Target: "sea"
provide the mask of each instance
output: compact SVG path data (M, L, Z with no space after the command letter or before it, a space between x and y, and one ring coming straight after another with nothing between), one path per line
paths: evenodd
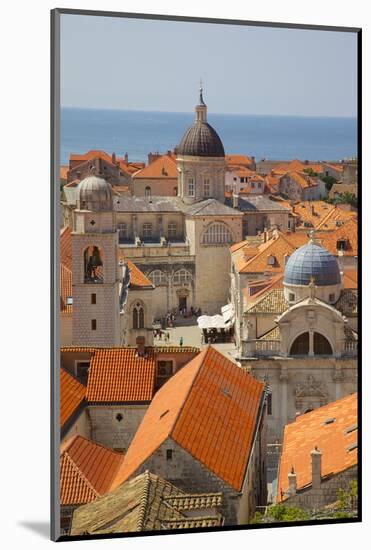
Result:
M321 117L219 114L208 113L208 122L215 128L222 140L226 154L244 154L253 156L257 159L286 160L297 158L301 160L337 160L357 157L357 119L349 117ZM88 109L61 107L61 164L67 164L70 153L84 153L91 149L98 149L121 156L128 152L129 161L147 161L148 152L165 152L173 149L180 141L184 133L194 120L194 113L188 113Z

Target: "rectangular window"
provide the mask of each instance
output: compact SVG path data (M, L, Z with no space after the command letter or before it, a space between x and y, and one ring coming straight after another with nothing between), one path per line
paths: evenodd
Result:
M119 241L122 241L127 239L128 237L128 231L127 224L125 223L120 223L116 226L118 227L119 235Z
M166 452L166 459L168 460L172 460L173 456L173 450L169 449L167 449Z
M289 301L291 302L295 300L295 294L293 293L289 293Z
M189 178L188 181L188 192L189 196L195 196L195 187L194 178Z
M150 223L144 223L143 226L143 238L148 238L152 236L152 224Z
M267 397L267 413L268 415L272 415L272 395L270 392Z
M204 197L209 197L210 195L210 181L209 179L205 179L204 182Z
M329 300L330 302L334 302L335 300L335 294L333 293L332 292L329 296Z
M253 182L251 182L251 188L254 189L255 187L255 183Z
M169 222L168 227L168 236L169 238L176 237L177 233L177 224L174 222Z
M96 330L97 328L97 323L96 319L92 319L91 322L91 330Z
M96 303L96 294L94 293L92 294L91 295L91 304L95 305Z

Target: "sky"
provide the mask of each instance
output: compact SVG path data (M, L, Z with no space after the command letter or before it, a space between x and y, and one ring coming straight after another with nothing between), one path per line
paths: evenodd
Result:
M206 103L212 113L321 116L356 116L357 102L357 39L355 33L293 29L285 29L217 24L132 19L62 14L61 20L61 106L110 109L185 112L193 110L198 94L199 83L202 78Z

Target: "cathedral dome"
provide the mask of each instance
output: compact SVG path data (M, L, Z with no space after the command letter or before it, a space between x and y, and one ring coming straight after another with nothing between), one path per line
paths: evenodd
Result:
M192 126L186 131L177 149L177 154L182 155L206 157L224 157L225 155L223 144L219 136L212 126L207 121L207 107L203 99L202 92L202 88L200 88L200 98L199 103L196 107L196 119Z
M83 210L100 211L111 211L113 208L113 195L111 186L104 178L93 175L87 177L80 182L78 188L78 207Z
M290 285L309 285L312 281L317 286L325 286L336 285L341 282L341 278L339 266L336 258L330 254L327 250L315 242L311 239L309 243L296 250L290 257L285 268L284 283Z

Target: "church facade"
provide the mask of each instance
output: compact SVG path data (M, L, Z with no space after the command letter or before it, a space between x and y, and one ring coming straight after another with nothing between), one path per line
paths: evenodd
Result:
M206 314L220 313L220 308L227 303L230 284L229 247L242 239L242 212L225 204L224 191L226 164L223 145L217 133L207 122L207 109L201 90L194 123L186 132L176 150L176 162L178 177L178 195L169 197L149 196L134 197L114 194L110 183L96 170L78 184L72 215L73 344L98 345L123 345L131 329L144 329L140 335L149 338L154 320L165 317L167 313L200 308ZM153 285L149 303L140 299L136 322L132 303L128 305L125 287L125 267L128 260L133 261Z
M294 421L297 416L357 391L357 291L353 289L344 289L338 259L316 242L312 234L308 243L300 247L288 257L283 276L283 288L273 288L258 294L256 299L245 300L242 310L242 320L237 307L236 331L240 326L238 357L240 364L255 376L269 384L270 392L268 411L268 442L274 443L282 440L283 429L286 424Z

